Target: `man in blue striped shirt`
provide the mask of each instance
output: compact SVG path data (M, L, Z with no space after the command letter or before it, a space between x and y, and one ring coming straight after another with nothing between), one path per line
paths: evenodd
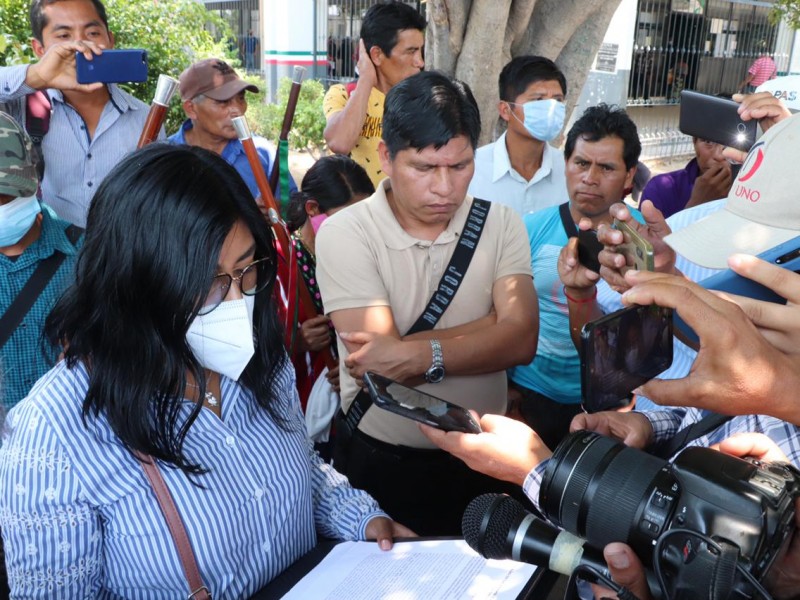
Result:
M45 320L52 306L65 288L73 279L73 269L79 244L73 244L66 234L69 224L57 218L49 207L40 204L35 195L38 184L30 139L16 122L8 115L0 112L0 278L4 282L0 287L0 395L3 408L7 411L25 397L33 385L54 364L59 351L42 342L41 336ZM27 290L24 297L31 297L29 307L18 324L7 320L10 308L41 264L49 260L61 261L39 296Z
M31 44L40 61L34 64L0 67L0 102L6 105L5 109L21 124L25 123L26 97L41 89L48 96L52 109L48 131L42 142L45 171L40 195L62 219L83 227L94 190L123 156L135 149L148 114L147 105L112 84L78 84L75 75L75 52L81 52L89 59L114 45L114 38L108 27L105 8L100 0L33 0L30 12L33 37Z

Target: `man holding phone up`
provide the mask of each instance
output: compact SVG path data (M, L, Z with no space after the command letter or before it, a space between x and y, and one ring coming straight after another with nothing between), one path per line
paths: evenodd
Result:
M90 202L96 188L122 157L135 149L148 114L148 106L112 84L78 84L76 78L76 52L81 52L89 60L114 46L113 34L109 31L105 8L100 0L32 0L30 18L33 35L31 45L40 62L28 65L0 67L0 102L10 114L35 137L43 132L40 125L38 132L31 131L29 108L25 99L39 90L43 91L51 107L48 126L41 142L41 152L45 165L40 194L62 219L84 228Z
M463 510L475 496L488 491L515 491L487 478L478 477L437 449L421 434L416 422L372 406L368 396L358 395L358 382L368 370L480 413L505 413L507 392L505 368L530 362L535 352L538 330L536 298L531 279L530 256L521 219L509 206L479 201L467 195L480 128L479 112L474 98L466 85L437 72L422 72L399 83L387 94L379 156L387 176L372 196L331 216L317 234L317 276L324 304L339 336L342 413L337 417L334 465L357 487L368 490L389 513L421 535L460 535Z
M623 198L626 189L631 186L641 149L636 126L623 110L602 104L587 109L568 132L564 151L569 202L526 215L525 220L532 256L532 265L541 318L539 344L536 356L530 364L509 369L511 386L521 395L519 408L525 422L535 430L549 447L553 447L566 435L572 418L581 411L580 358L570 335L569 314L586 308L593 297L563 284L558 275L557 262L562 247L568 244L574 251L585 238L583 234L594 235L593 231L579 232L578 223L584 221L584 230L594 230L602 223L610 224L609 207ZM586 255L594 251L593 260L601 247L594 238L594 245L586 244ZM603 293L600 302L614 293L602 285ZM600 276L592 272L595 282Z

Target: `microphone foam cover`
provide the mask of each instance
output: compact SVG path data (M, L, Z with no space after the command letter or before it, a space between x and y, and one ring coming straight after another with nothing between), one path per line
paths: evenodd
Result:
M510 555L507 540L510 530L524 517L527 512L522 505L511 497L500 494L484 494L472 500L465 510L462 520L462 533L469 546L485 558L496 559L507 559ZM481 531L484 521L486 524L483 532ZM490 513L486 522L487 511Z

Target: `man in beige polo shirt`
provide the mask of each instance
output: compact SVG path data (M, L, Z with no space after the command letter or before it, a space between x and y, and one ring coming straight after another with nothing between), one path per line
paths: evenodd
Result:
M317 275L324 302L339 335L339 351L345 366L341 373L342 409L347 413L358 391L358 382L366 371L373 371L480 413L504 414L506 406L506 368L530 362L535 353L538 333L538 306L532 282L529 244L520 216L504 205L490 204L481 235L460 283L454 283L449 263L460 238L473 239L473 200L466 193L474 168L474 153L480 130L478 107L468 87L438 72L424 72L398 83L387 95L379 157L388 177L373 196L328 218L317 238ZM423 535L459 534L463 508L477 494L508 489L498 482L475 474L434 447L412 421L372 406L367 410L351 437L338 430L334 465L349 477L354 486L369 490L392 516ZM440 280L457 290L432 330L405 336L439 288Z

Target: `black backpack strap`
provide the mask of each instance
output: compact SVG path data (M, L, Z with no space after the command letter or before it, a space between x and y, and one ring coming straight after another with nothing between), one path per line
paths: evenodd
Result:
M433 329L452 301L466 273L482 234L491 206L490 202L475 197L455 250L441 278L437 289L431 297L425 310L405 335ZM351 432L355 431L362 418L372 404L372 399L366 391L360 389L344 417L344 424Z
M0 319L0 348L2 348L25 317L67 256L62 251L55 251L52 255L40 262L22 289ZM84 230L74 225L70 225L64 232L72 244L76 244Z
M733 416L710 413L698 421L687 427L679 431L671 438L655 444L648 449L649 453L661 458L668 460L680 450L684 448L691 442L711 432L730 420Z
M559 205L559 213L563 227L568 239L576 236L578 230L575 224L569 209L569 202Z

